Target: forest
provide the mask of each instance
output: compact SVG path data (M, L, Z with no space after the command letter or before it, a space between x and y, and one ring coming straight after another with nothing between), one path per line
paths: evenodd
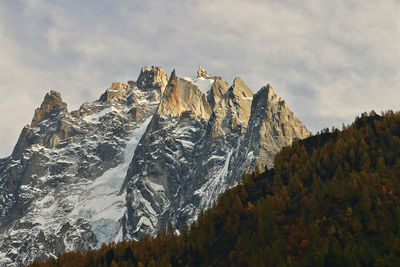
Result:
M341 129L326 129L306 139L297 141L276 155L273 169L257 170L243 176L240 184L221 195L211 208L200 213L195 223L180 230L179 236L172 225L154 237L148 236L138 241L124 241L119 243L103 244L100 249L87 252L69 252L43 262L35 261L29 266L400 266L400 113L389 111L379 115L374 112L365 113L355 119L354 123Z

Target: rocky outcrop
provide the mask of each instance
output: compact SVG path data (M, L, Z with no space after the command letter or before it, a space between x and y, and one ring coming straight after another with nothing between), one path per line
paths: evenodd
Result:
M210 74L201 66L199 66L197 70L197 77L208 78L210 77Z
M159 88L160 90L162 94L168 81L168 77L163 68L154 66L149 67L145 66L146 67L142 67L140 74L136 82L136 86L141 89L146 89L152 88L150 89Z
M164 96L161 101L158 109L157 114L161 115L165 115L178 116L185 112L189 113L196 117L208 120L211 114L212 110L210 105L207 100L206 96L200 91L198 87L192 84L191 82L184 79L179 79L177 78L174 70L171 75L171 77L167 86L164 93Z
M46 119L50 116L57 116L59 112L68 112L67 109L67 104L63 102L60 93L52 90L50 92L46 94L44 99L40 107L35 110L33 118L31 124L32 127L34 127L41 122Z
M45 124L50 124L55 121L59 121L68 113L67 104L62 101L61 94L58 92L52 90L46 94L42 103L40 107L35 110L31 125L26 125L23 129L20 135L12 153L12 158L18 158L24 150L31 145L35 143L39 143L43 144L47 147L52 147L59 143L60 137L55 133L51 136L46 136L41 139L37 134L33 133L33 129L37 127L40 123ZM66 133L70 131L68 130L66 125L59 125L59 131L61 132L62 138L66 138Z
M270 84L260 89L254 96L251 108L251 115L245 132L232 156L228 176L231 177L241 176L246 169L250 172L257 168L263 171L266 167L270 168L273 167L273 160L275 155L283 147L290 144L295 140L309 137L311 134L301 121L294 116L293 112L290 111L285 101L276 94Z
M253 93L243 81L239 76L233 82L233 84L218 104L214 108L214 112L212 120L212 137L227 135L226 134L231 131L243 133L247 126L248 121L250 116Z
M120 99L125 97L130 90L128 89L132 88L127 84L125 84L117 82L113 82L110 88L108 88L104 94L100 97L100 100L103 101L109 102L113 99Z
M209 103L213 109L221 100L228 90L229 86L225 79L224 79L220 77L214 77L214 82L212 83L211 88L207 95L207 99Z

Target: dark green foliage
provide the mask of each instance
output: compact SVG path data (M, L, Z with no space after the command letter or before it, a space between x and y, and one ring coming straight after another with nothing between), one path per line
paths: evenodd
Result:
M200 213L197 222L189 228L182 229L180 237L176 235L173 227L160 232L156 238L148 236L138 242L122 242L118 244L103 245L100 250L91 251L85 255L78 252L62 254L57 260L52 259L44 263L35 262L33 266L200 266L400 266L400 113L389 112L380 116L373 112L361 116L351 125L340 131L336 129L328 130L307 139L295 142L292 146L284 148L275 158L275 168L260 174L256 173L244 175L242 184L221 195L215 205L207 211Z

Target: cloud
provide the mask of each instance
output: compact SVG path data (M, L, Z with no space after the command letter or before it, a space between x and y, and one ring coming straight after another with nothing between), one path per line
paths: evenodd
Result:
M400 19L400 5L398 1L342 0L328 2L315 0L297 1L256 0L252 1L227 0L213 1L176 1L116 1L104 0L79 1L7 0L0 3L0 40L2 47L0 54L0 92L3 96L0 101L0 122L2 129L0 137L0 156L6 156L11 152L22 126L30 121L34 108L39 105L46 91L53 89L59 90L71 109L78 108L82 102L95 100L114 81L124 81L136 78L142 65L162 65L168 72L176 67L178 75L185 76L193 75L198 65L204 65L209 72L224 77L229 81L239 74L255 91L270 81L278 94L287 100L289 106L295 113L313 131L350 122L360 113L367 110L399 109L400 91L396 87L400 80Z

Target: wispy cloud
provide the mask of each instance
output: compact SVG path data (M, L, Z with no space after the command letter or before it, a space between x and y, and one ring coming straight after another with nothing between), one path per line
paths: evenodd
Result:
M315 131L321 128L351 122L356 115L366 110L400 109L400 91L397 87L400 81L400 3L394 0L377 1L363 0L319 1L315 0L297 1L254 0L186 1L112 1L108 0L86 1L5 0L0 5L0 92L2 96L0 101L0 156L9 155L23 125L30 122L34 108L39 105L46 91L55 89L61 92L65 101L73 108L77 108L82 102L96 99L112 81L123 81L136 78L142 65L162 65L168 72L174 67L181 76L193 75L198 64L204 65L211 73L225 77L230 80L239 74L255 91L270 81L279 95L286 99L290 107L311 130Z

